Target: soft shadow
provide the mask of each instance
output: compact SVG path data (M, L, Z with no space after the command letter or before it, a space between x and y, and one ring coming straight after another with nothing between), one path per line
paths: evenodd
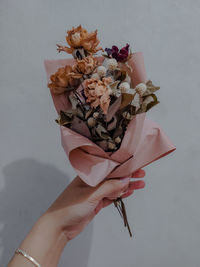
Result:
M7 265L15 250L26 235L34 223L38 218L49 206L65 188L69 182L69 177L64 173L57 169L53 165L42 163L34 159L28 158L30 159L24 159L13 162L3 168L3 173L5 180L5 185L0 194L0 247L2 251L2 258L0 255L0 266L5 266ZM62 256L59 266L61 267L68 266L72 267L87 266L90 251L93 225L91 223L85 231L77 238L69 243Z

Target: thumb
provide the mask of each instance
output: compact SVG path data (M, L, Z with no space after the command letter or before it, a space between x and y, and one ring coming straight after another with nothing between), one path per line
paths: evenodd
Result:
M103 199L104 198L115 199L119 197L122 193L128 189L130 178L124 178L122 179L111 179L104 182L98 186L97 190L95 190L91 197L92 200L95 201L99 201Z

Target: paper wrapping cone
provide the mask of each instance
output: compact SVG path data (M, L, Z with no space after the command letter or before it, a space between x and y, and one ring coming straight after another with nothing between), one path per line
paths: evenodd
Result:
M117 151L111 154L105 151L97 145L87 138L77 133L66 127L60 126L62 145L69 159L71 164L79 177L86 183L91 186L95 186L97 185L106 178L119 178L128 176L137 170L166 155L175 150L174 146L169 139L158 125L147 118L145 113L142 113L135 116L128 126L120 147ZM129 65L131 66L134 86L142 82L146 82L146 76L143 57L142 53L134 53L132 57L129 61ZM63 60L45 60L45 66L47 75L47 79L49 82L50 75L56 72L59 67L74 63L74 59L65 59ZM53 101L57 112L68 109L70 105L65 94L57 95L52 95ZM102 62L102 56L97 59Z

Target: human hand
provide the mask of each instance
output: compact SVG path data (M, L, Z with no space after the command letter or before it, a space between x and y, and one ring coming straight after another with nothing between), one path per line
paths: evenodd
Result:
M130 196L134 191L134 190L143 188L145 185L144 181L140 180L136 181L130 181L130 178L114 179L106 180L96 187L91 187L87 185L78 177L76 177L44 214L39 218L22 243L19 248L27 253L43 266L46 267L53 267L57 266L62 252L68 241L72 239L79 234L101 209L107 206L119 197L124 198ZM18 267L16 266L27 267L32 266L31 262L27 260L19 254L15 254L8 265L8 267ZM141 178L145 176L145 172L143 170L139 170L132 175L132 178Z
M96 187L91 187L87 185L78 177L76 177L46 212L55 223L65 234L68 240L72 239L79 234L101 209L113 203L113 201L119 197L124 198L129 196L133 194L134 190L144 188L145 184L143 180L134 181L130 181L130 178L116 179L106 180L100 184ZM131 178L141 178L145 176L145 171L140 169L133 174Z

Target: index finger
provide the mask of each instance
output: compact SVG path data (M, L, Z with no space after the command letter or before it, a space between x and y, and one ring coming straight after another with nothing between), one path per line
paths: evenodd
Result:
M143 178L145 175L146 174L144 170L142 169L140 169L138 170L132 174L132 178Z

